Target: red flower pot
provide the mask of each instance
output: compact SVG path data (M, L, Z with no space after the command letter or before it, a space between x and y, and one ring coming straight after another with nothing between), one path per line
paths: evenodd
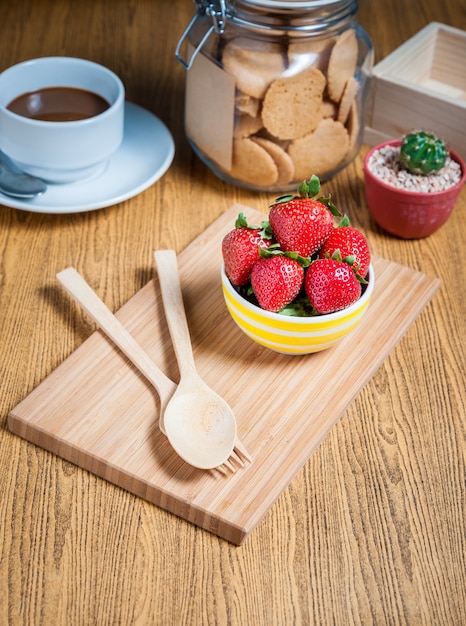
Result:
M406 191L387 184L373 174L368 167L369 160L374 152L387 145L396 147L401 144L401 140L393 140L376 146L369 151L364 160L364 175L366 199L370 213L379 226L388 232L401 238L409 239L426 237L434 232L444 224L450 215L456 203L466 178L466 165L459 155L450 151L451 158L460 164L462 172L461 180L455 185L446 190L434 192L422 192Z

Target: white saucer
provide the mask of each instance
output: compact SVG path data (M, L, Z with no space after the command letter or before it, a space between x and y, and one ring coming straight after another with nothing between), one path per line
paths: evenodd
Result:
M43 213L74 213L93 210L113 205L139 194L155 182L167 171L174 157L174 141L168 129L158 118L148 111L133 103L127 102L125 106L125 129L123 142L118 150L99 174L83 181L67 184L49 184L46 193L31 200L22 200L9 197L0 193L0 204L14 208Z

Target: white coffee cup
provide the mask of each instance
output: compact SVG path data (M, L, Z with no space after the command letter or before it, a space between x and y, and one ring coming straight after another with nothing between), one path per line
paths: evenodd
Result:
M123 84L119 77L107 68L88 60L70 57L44 57L23 62L9 68L0 74L0 149L24 171L52 183L67 183L91 177L100 170L122 142L124 130L124 112L125 92ZM105 100L109 106L105 111L84 119L69 121L43 121L15 113L7 108L15 99L27 93L51 87L63 87L76 88L96 94Z

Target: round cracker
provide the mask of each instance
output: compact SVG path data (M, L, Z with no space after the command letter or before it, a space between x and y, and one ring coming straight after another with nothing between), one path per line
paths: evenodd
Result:
M276 184L278 177L278 169L272 157L266 150L253 140L249 138L235 139L233 147L233 161L230 175L236 179L259 187L267 187Z
M346 126L349 134L349 139L348 154L352 154L355 149L357 143L359 139L360 127L359 115L357 105L355 100L353 100L347 122Z
M248 38L238 37L227 43L224 50L222 61L225 70L235 77L237 88L245 94L258 99L262 99L270 83L284 72L284 60L280 44L258 41Z
M337 119L339 121L343 124L345 124L348 118L351 108L359 87L359 83L355 78L351 77L346 83L342 96L339 107Z
M338 111L338 107L337 104L330 100L324 98L321 105L321 113L323 118L331 118L336 119Z
M295 179L300 180L308 179L314 174L320 177L332 172L341 164L348 151L349 139L348 130L339 122L329 118L322 120L314 132L304 137L295 140L290 144L288 152L295 166Z
M336 102L339 102L342 96L345 85L349 79L353 76L356 68L358 55L358 44L354 30L347 30L339 36L332 50L329 61L328 68L328 91L330 98Z
M267 90L262 107L262 117L265 128L274 136L280 139L294 139L307 134L316 128L322 118L321 107L323 93L326 83L325 77L321 71L316 68L311 67L295 75L276 79Z
M249 115L239 115L235 121L234 134L234 138L242 138L247 137L254 134L260 130L263 125L261 117L252 117Z
M261 100L252 97L248 95L238 91L235 96L235 108L240 112L255 117L259 116L261 105Z
M330 54L335 40L329 39L326 35L325 38L321 39L312 38L311 40L307 38L301 40L293 38L289 45L287 54L289 67L291 68L295 65L301 67L315 67L323 72L327 71Z
M269 153L276 165L278 170L278 176L276 184L281 185L285 185L292 181L294 177L294 165L292 159L285 150L276 143L263 137L253 137L252 139Z

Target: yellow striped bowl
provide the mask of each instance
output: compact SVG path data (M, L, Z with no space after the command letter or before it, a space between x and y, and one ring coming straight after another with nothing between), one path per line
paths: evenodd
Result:
M335 344L355 327L361 320L366 310L373 292L375 280L372 264L367 275L368 283L361 298L351 306L343 310L326 315L311 317L294 317L266 311L252 304L239 295L230 282L225 273L223 265L221 270L223 293L227 309L236 323L247 336L258 343L277 352L293 355L300 355L312 353L324 350Z

